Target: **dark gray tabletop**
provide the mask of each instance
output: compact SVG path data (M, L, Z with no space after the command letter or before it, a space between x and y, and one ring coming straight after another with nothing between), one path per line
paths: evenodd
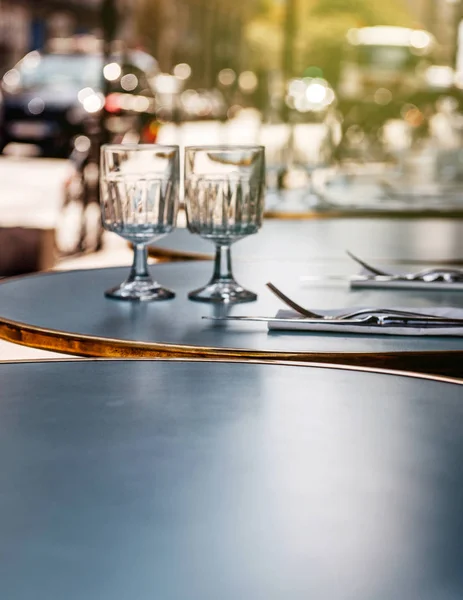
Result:
M461 600L463 594L463 521L461 509L463 485L462 387L453 384L387 375L317 368L272 365L133 361L82 361L0 365L0 469L2 481L0 499L0 595L7 600L143 600L266 599L379 600Z
M248 237L240 241L232 247L235 258L260 259L314 259L328 261L346 259L346 248L366 259L381 259L387 262L406 261L420 262L457 261L463 262L463 219L407 219L401 220L388 218L358 219L297 220L266 220L259 233ZM152 245L154 250L159 249L167 252L210 255L214 253L214 245L196 235L192 235L186 229L180 228Z
M308 308L343 308L355 306L410 307L443 306L463 306L463 292L431 292L379 290L350 291L346 282L317 283L300 283L300 276L306 273L326 273L326 267L309 261L299 262L291 261L251 262L236 260L235 273L239 282L258 293L258 302L233 306L228 309L189 301L186 292L207 282L212 273L212 265L208 260L154 265L150 270L161 284L175 290L178 295L173 301L135 304L104 298L104 290L121 282L127 276L128 268L118 268L49 273L13 279L0 284L0 336L9 331L2 323L13 322L39 328L39 335L21 338L28 344L90 355L121 356L113 341L123 342L124 353L141 341L145 344L138 352L150 356L150 350L172 352L178 350L199 353L209 350L214 355L241 351L245 357L259 352L269 357L289 353L296 358L340 354L341 359L350 353L374 354L414 352L430 354L430 364L436 365L437 353L456 350L461 354L454 369L433 371L462 376L463 338L437 337L416 337L287 332L268 332L266 323L236 323L218 324L203 320L202 316L225 314L240 315L273 315L284 306L264 285L270 280ZM58 345L44 346L40 344L40 334L61 331L59 342L67 341L67 347ZM85 336L101 339L103 350L95 351L92 339L88 340ZM421 359L415 367L420 371L425 364ZM404 363L393 368L410 368ZM441 367L449 364L444 356Z

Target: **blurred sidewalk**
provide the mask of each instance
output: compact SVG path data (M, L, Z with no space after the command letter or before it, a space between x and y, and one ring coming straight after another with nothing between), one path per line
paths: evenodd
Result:
M8 227L13 226L36 227L46 229L51 229L55 227L62 202L64 183L70 172L70 166L67 160L39 158L34 158L23 156L1 156L0 161L0 225Z

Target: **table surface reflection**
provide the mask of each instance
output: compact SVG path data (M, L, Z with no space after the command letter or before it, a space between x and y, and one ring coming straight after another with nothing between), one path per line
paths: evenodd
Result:
M0 406L0 470L3 478L0 499L0 586L3 598L46 600L53 598L113 600L167 598L174 600L214 598L253 600L258 597L274 599L387 600L402 598L409 600L460 600L463 595L463 522L460 505L463 486L462 387L454 384L381 374L321 368L255 364L130 361L79 361L0 365L2 388Z

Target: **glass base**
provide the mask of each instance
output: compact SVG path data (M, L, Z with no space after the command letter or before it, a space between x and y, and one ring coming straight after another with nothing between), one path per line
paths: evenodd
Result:
M221 303L225 304L251 302L257 300L257 294L245 289L236 282L234 281L225 281L221 282L213 282L203 287L193 291L188 294L188 298L194 301L202 302Z
M112 299L141 302L169 300L175 297L175 293L167 289L162 287L157 283L150 279L148 280L138 280L129 282L125 282L119 286L106 291L105 296Z

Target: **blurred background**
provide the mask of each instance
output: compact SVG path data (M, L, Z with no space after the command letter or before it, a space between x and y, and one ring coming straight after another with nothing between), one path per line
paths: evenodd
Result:
M59 266L66 267L83 258L78 264L117 264L125 260L125 246L101 230L98 203L98 158L101 142L175 143L179 144L258 143L267 147L267 213L274 216L307 216L342 211L378 213L463 215L463 0L233 0L21 0L0 0L0 276Z

